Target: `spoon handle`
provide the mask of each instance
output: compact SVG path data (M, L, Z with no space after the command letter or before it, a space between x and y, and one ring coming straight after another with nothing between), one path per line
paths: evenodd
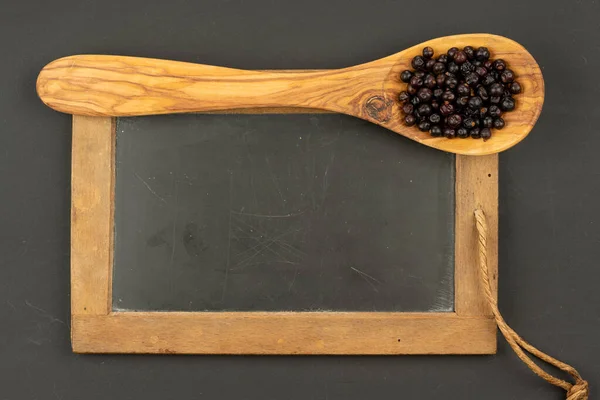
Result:
M252 71L172 61L132 57L100 55L79 55L59 59L45 66L37 79L37 91L42 101L55 110L72 114L96 116L134 116L173 113L199 112L254 107L294 107L320 109L344 113L361 117L368 117L360 105L362 98L381 88L381 84L372 86L372 79L364 79L369 76L369 70L355 67L337 70L291 71Z

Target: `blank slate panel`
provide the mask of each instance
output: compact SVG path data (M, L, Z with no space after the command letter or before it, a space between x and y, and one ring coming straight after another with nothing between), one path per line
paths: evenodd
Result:
M113 310L180 311L314 311L323 310L358 311L454 311L454 156L424 147L362 120L338 114L299 114L295 115L179 115L121 119L117 120Z

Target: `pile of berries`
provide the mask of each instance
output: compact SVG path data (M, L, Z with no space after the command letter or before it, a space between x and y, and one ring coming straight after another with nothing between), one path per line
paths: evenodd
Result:
M433 137L460 138L489 139L492 135L492 128L501 129L506 125L502 117L503 113L511 111L515 108L515 101L512 96L521 92L521 86L515 79L515 75L503 59L491 60L489 50L485 47L474 48L469 45L460 50L454 47L435 59L432 47L424 47L421 56L414 57L411 63L413 70L405 70L399 75L402 81L408 84L406 90L401 92L398 97L404 114L404 123L409 126L416 125L422 131L428 131Z

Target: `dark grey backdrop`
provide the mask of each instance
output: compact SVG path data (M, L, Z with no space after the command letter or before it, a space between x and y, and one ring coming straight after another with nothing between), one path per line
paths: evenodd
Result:
M67 54L96 52L158 57L246 68L331 68L375 59L431 37L454 33L486 31L510 36L525 45L543 66L548 97L539 124L526 141L501 156L500 307L516 330L541 348L578 367L596 389L599 374L600 301L598 260L600 256L600 134L599 79L600 55L599 2L595 1L376 1L173 1L155 0L118 1L2 1L0 6L0 210L0 399L222 399L320 399L411 398L561 399L564 395L530 374L501 340L498 355L487 357L264 357L117 356L85 356L70 354L69 336L69 203L70 119L42 106L33 93L36 73L48 61Z

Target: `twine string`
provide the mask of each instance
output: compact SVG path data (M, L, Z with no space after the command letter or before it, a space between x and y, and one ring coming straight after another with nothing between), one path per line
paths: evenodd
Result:
M475 211L476 226L478 235L479 264L485 294L497 324L501 332L513 350L522 362L523 362L536 374L549 383L563 389L567 392L566 397L567 400L587 400L589 396L589 391L588 382L584 380L575 368L548 355L530 344L523 339L506 323L499 310L497 300L493 295L488 272L487 253L487 233L488 229L487 222L484 212L479 209ZM575 383L572 383L556 377L548 373L538 366L529 355L532 355L544 361L569 374L573 378Z

